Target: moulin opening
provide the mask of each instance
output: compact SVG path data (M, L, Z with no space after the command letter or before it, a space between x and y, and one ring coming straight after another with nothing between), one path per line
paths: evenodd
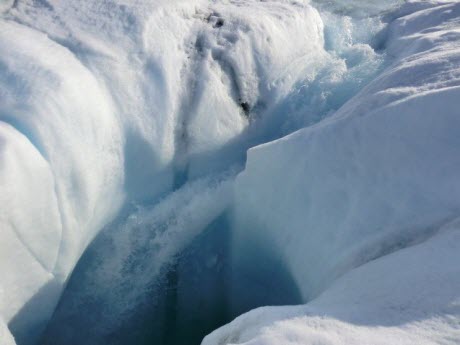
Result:
M41 345L92 345L109 344L164 345L199 344L205 335L245 312L261 306L276 305L291 305L305 302L289 270L268 244L246 238L242 249L233 246L230 196L222 196L222 180L217 183L205 177L201 183L198 176L210 176L219 174L234 164L241 166L244 159L240 153L257 144L276 139L301 128L318 122L338 109L377 74L384 61L384 56L375 53L370 46L360 43L369 41L365 22L354 28L346 18L339 18L334 14L325 14L325 51L328 55L323 64L310 66L316 71L313 79L300 79L289 92L268 107L264 102L274 97L262 88L269 96L254 100L245 98L238 71L231 60L223 58L224 49L210 49L203 35L199 34L191 50L192 73L187 83L196 87L195 72L200 70L207 48L213 61L220 68L223 81L240 114L251 119L247 130L214 153L207 152L200 157L189 157L188 152L191 139L189 131L190 114L203 95L195 90L183 100L179 114L180 121L175 131L176 156L173 162L173 182L170 188L166 177L164 186L154 192L148 188L157 177L144 172L155 169L138 157L149 156L149 143L139 140L133 135L128 136L126 151L126 165L128 198L143 204L138 211L136 207L130 208L104 229L80 259L41 340ZM215 13L207 18L216 34L230 26L230 21ZM192 158L205 165L200 174L189 174ZM229 34L222 38L222 44L232 46L236 36ZM163 194L165 199L150 199L150 195ZM341 28L348 24L351 37ZM353 44L352 35L363 37Z
M107 234L100 236L86 252L80 261L42 338L41 345L103 344L170 345L200 344L204 336L243 313L259 306L297 304L302 302L299 291L285 268L269 251L254 243L251 257L232 257L229 217L227 212L213 222L189 245L160 267L157 275L147 276L153 272L149 265L149 259L155 259L155 253L142 249L125 257L126 261L122 275L109 275L103 262L108 260L106 254L113 249ZM121 308L111 304L132 304ZM109 286L102 287L103 282Z

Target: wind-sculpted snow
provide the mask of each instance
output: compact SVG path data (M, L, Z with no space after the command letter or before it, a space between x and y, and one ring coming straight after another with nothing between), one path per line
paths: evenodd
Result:
M407 2L396 14L387 31L386 52L394 57L393 63L363 90L331 117L315 125L279 140L250 150L246 169L236 180L235 223L233 229L234 281L238 281L254 268L247 265L254 243L262 244L284 262L302 293L305 302L326 290L319 298L304 307L261 310L244 316L208 337L204 344L246 343L251 344L360 344L364 343L437 344L457 344L460 338L458 331L460 316L458 305L460 286L456 264L458 260L458 224L446 235L442 227L460 216L460 149L458 100L460 96L460 3L452 1L434 2ZM347 274L340 280L333 283L340 276L361 265L365 265ZM398 251L424 241L423 245ZM385 255L389 256L372 263L368 262Z
M143 318L142 307L164 303L174 282L167 269L204 291L212 290L193 281L213 281L202 272L207 270L223 276L232 271L232 280L220 293L233 304L227 319L262 303L304 303L347 271L380 256L431 237L441 225L458 216L458 149L456 109L459 58L457 36L458 5L452 2L408 2L395 11L402 1L339 1L235 0L75 1L19 0L3 2L0 8L0 268L0 291L5 297L0 306L0 314L21 345L36 342L54 311L42 341L47 344L123 343L120 332L135 332L131 325ZM233 200L234 175L242 169L248 148L281 137L304 127L308 128L282 140L250 150L246 169L237 179ZM231 254L224 258L208 239L223 242L230 235ZM182 322L168 316L169 309L187 311L187 305L172 306L166 311L166 338L176 330L167 323ZM207 269L184 269L188 255ZM78 266L56 311L56 304L78 260ZM259 292L271 274L271 291ZM235 218L229 226L229 209L235 209ZM194 299L184 291L176 300ZM279 287L286 296L272 298ZM379 76L353 99L367 82ZM260 270L254 264L265 264L271 267Z

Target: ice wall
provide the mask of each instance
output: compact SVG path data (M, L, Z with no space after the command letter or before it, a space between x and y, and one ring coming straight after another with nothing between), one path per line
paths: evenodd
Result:
M326 291L319 299L305 308L258 311L236 321L209 337L204 344L248 343L253 344L319 343L323 344L384 343L442 343L455 344L459 338L458 330L459 314L457 307L459 286L455 273L457 249L449 244L457 236L458 223L448 235L445 225L458 218L460 213L459 189L460 155L458 98L460 94L460 48L458 30L460 26L460 4L455 1L410 2L393 14L394 18L386 33L385 51L395 59L382 73L330 118L279 140L249 150L246 168L236 179L235 224L233 228L234 281L239 282L249 272L257 272L256 268L249 265L253 243L263 245L284 263L307 301ZM245 287L234 291L236 297L249 287ZM341 282L334 280L350 271ZM379 327L383 327L381 333L370 334ZM426 241L422 246L401 250ZM377 263L368 263L383 256ZM351 304L348 293L353 295Z
M113 118L112 105L107 94L99 85L95 77L66 49L58 45L42 34L10 21L2 20L0 32L1 68L0 74L1 120L1 213L2 245L1 254L2 288L8 296L1 313L9 321L41 287L62 284L94 234L117 209L121 203L121 185L123 174L119 168L122 161L120 142L120 128ZM51 311L53 303L59 296L58 289L51 288L41 296L48 302L41 303L30 311L27 317L40 319Z
M458 153L459 143L457 133L458 118L455 100L458 95L458 53L456 36L449 27L457 18L459 7L456 3L440 6L398 19L390 26L387 52L398 56L398 60L331 118L283 139L250 150L246 169L237 180L235 205L236 211L235 239L238 251L248 240L269 243L274 251L282 254L302 289L306 300L317 293L336 277L348 269L428 236L443 223L456 216L460 207L457 191L460 186L457 176L460 165ZM425 35L416 33L423 29L432 31Z
M381 345L390 344L406 345L411 344L431 345L440 344L456 345L460 339L458 306L459 296L459 266L454 264L460 259L459 243L460 235L458 220L440 229L439 233L427 242L407 248L370 262L347 273L336 281L315 300L306 305L291 307L266 307L257 309L239 317L224 327L212 333L204 339L202 345L221 344L249 344L253 345L272 344L338 345L371 344Z

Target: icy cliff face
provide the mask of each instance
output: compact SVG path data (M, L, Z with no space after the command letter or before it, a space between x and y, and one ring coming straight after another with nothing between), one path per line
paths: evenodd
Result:
M460 186L457 173L460 168L458 152L460 142L457 133L459 122L455 100L458 96L458 69L459 55L455 31L450 28L457 22L459 4L449 4L402 17L389 26L387 52L398 59L359 94L329 119L285 138L250 150L246 169L237 179L235 204L237 221L235 228L236 241L245 245L250 240L257 242L264 241L273 245L272 251L280 251L302 289L304 298L308 299L345 270L429 236L443 224L458 215L460 204L457 196ZM416 34L421 30L420 23L429 34Z
M370 260L431 237L441 225L458 216L458 149L456 109L458 52L457 31L458 5L453 2L409 2L397 12L392 11L401 1L280 1L114 1L20 1L3 2L0 8L0 273L0 315L21 344L36 342L52 314L71 273L86 248L103 228L103 240L95 243L90 253L98 253L97 258L81 264L75 280L56 312L44 341L82 338L91 333L93 343L103 343L114 332L151 293L154 279L198 238L220 225L224 213L231 246L229 263L209 249L210 258L204 258L205 265L218 270L223 261L232 266L228 299L234 302L232 315L248 309L251 304L237 298L242 288L249 298L256 297L269 276L256 271L251 255L268 252L280 264L304 303L319 293L340 275ZM305 126L312 126L282 140L250 151L247 167L234 184L234 177L244 164L247 148L276 139ZM63 325L81 324L95 328L63 332ZM107 309L87 309L96 296ZM345 105L370 79L383 71L375 81ZM96 327L85 319L88 312L105 327ZM218 333L206 341L225 342ZM187 275L183 259L176 270ZM95 310L111 316L101 320ZM79 295L74 288L86 287Z
M388 28L386 51L396 59L384 72L329 119L277 141L249 150L246 170L237 177L233 236L235 256L235 280L258 271L247 265L255 244L265 246L287 266L305 300L322 295L306 306L297 308L261 309L244 316L206 338L203 344L355 344L369 343L426 344L455 344L460 340L458 303L460 298L458 275L458 220L460 208L459 190L460 152L458 99L460 95L460 4L456 2L409 2L393 15L397 18ZM333 282L348 271L342 279Z
M243 315L224 327L214 332L205 338L202 345L215 344L305 344L338 345L361 344L399 344L403 345L416 344L428 345L443 344L457 344L460 338L459 323L459 270L458 266L460 233L458 221L441 227L439 234L428 241L410 248L406 248L368 263L346 274L338 280L319 297L306 305L293 307L268 307L260 308Z

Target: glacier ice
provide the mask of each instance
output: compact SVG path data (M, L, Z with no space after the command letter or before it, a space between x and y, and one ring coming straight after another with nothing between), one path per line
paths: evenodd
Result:
M458 215L458 150L456 104L458 81L458 5L453 1L312 1L203 1L44 1L20 0L0 5L0 223L1 233L0 256L1 340L11 342L6 323L20 344L35 343L47 326L43 343L76 343L129 342L154 323L165 323L167 341L181 343L170 335L198 321L189 318L192 309L201 309L203 324L220 313L211 303L232 304L219 323L259 305L306 303L352 269L386 254L390 260L401 249L427 240ZM205 340L209 343L221 343L237 337L241 324L235 330L231 324ZM345 316L338 328L328 328L332 333L344 329L360 333L349 325L353 320ZM260 317L268 325L284 316L276 311ZM245 162L247 149L281 137L285 138L251 149L243 172L235 179ZM192 292L205 294L214 302L194 300ZM247 331L254 336L262 326L257 324ZM120 333L138 332L131 339ZM270 341L275 342L282 328Z
M460 4L456 2L408 2L395 14L396 18L388 27L386 49L395 59L381 74L331 117L319 123L276 141L250 149L245 171L237 177L235 192L235 224L233 230L234 280L239 281L249 272L258 272L249 265L253 243L263 244L285 263L306 302L319 296L305 307L270 309L252 312L209 336L203 344L243 343L248 344L352 344L357 343L454 344L459 342L459 283L457 279L458 239L460 147L458 110L460 58L458 27L460 15ZM233 292L236 296L244 292L240 289Z

